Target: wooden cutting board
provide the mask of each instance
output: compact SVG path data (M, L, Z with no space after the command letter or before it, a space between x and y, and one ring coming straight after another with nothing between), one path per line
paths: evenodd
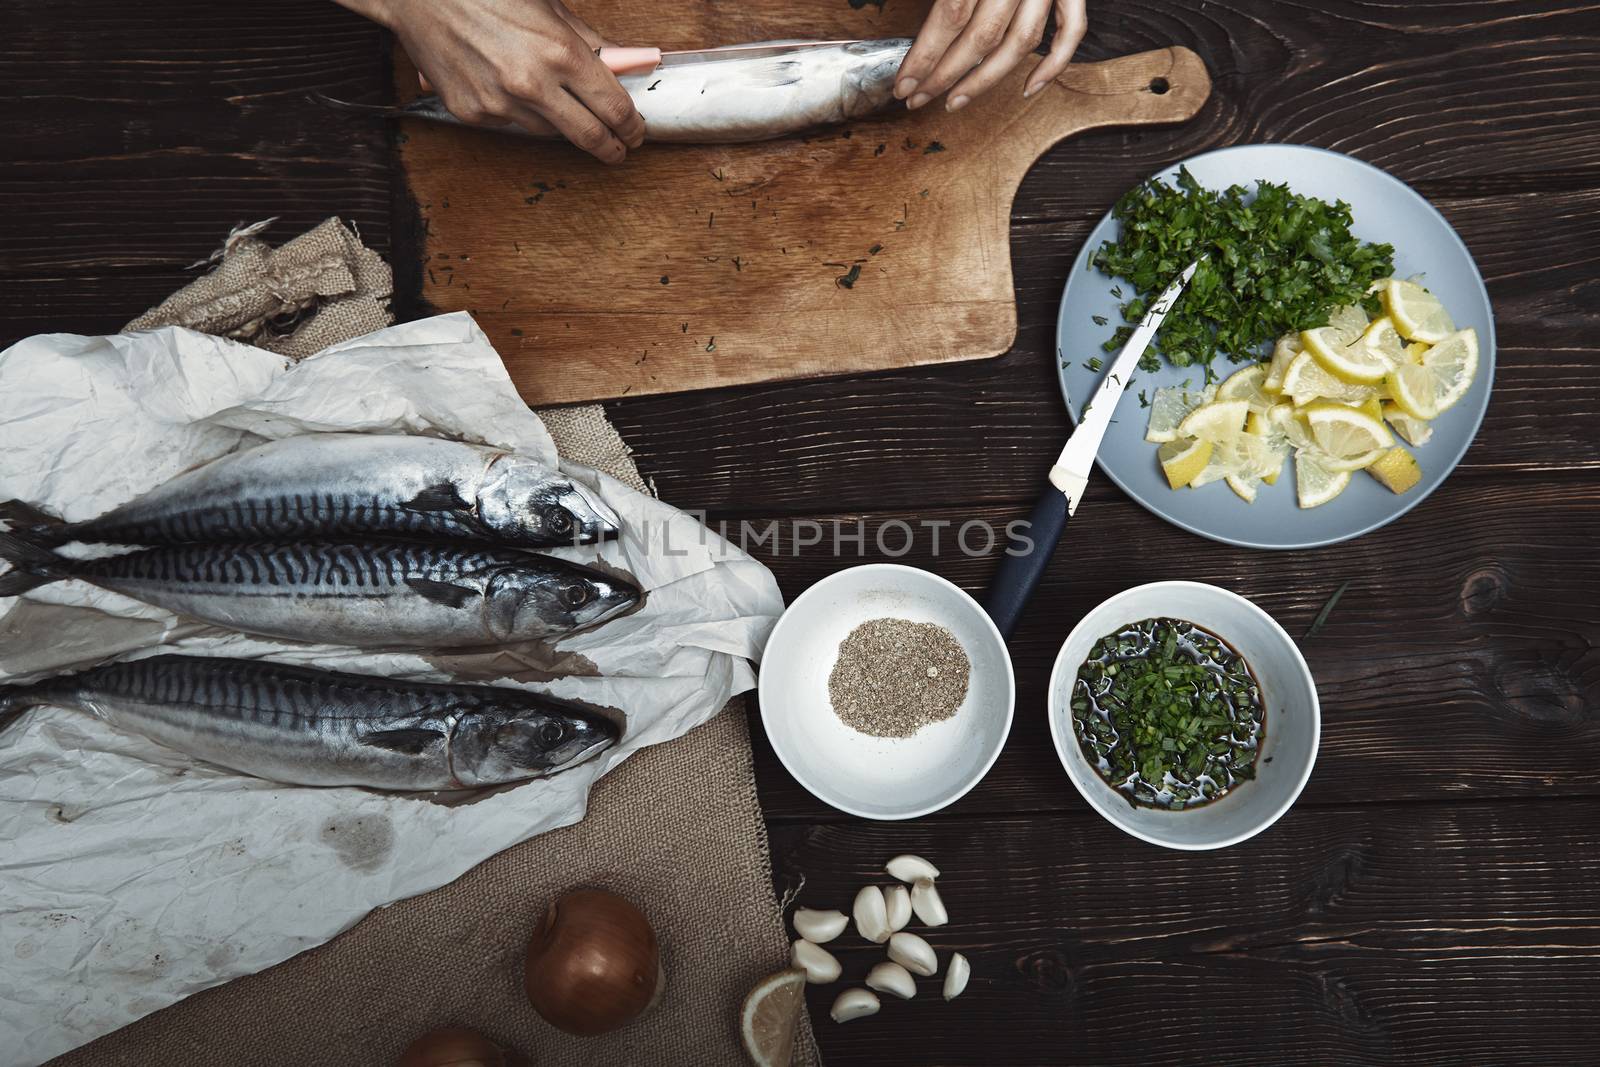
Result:
M1174 47L1097 63L1074 64L1046 90L1024 102L1022 70L958 114L933 106L798 138L744 146L643 146L621 166L606 168L568 146L415 121L406 122L400 155L424 227L423 297L440 311L470 310L495 345L522 395L532 404L553 404L992 357L1009 350L1017 329L1008 241L1010 203L1025 172L1044 151L1072 134L1102 126L1180 122L1194 115L1209 95L1210 77L1194 52ZM864 28L832 13L802 29L781 0L740 4L737 27L681 26L664 33L661 6L605 1L582 10L614 39L693 48L704 42L803 36L892 36L917 25ZM415 86L415 75L403 67L396 84ZM709 23L713 15L696 7L689 19Z

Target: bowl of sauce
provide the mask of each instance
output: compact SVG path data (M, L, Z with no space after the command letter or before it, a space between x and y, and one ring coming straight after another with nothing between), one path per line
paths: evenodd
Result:
M1309 778L1320 740L1320 708L1313 678L1292 638L1266 612L1248 600L1218 586L1174 580L1135 587L1105 601L1085 616L1069 635L1056 659L1049 690L1050 728L1060 758L1069 777L1091 807L1126 833L1165 847L1194 850L1227 847L1262 832L1290 808Z

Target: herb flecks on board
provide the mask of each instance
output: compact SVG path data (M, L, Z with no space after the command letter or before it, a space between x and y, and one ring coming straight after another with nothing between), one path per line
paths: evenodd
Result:
M1201 261L1192 279L1164 321L1158 340L1140 361L1141 370L1157 371L1161 355L1174 366L1209 365L1217 354L1234 361L1257 358L1257 347L1288 332L1324 325L1335 306L1371 303L1366 292L1372 281L1393 274L1393 247L1365 243L1351 233L1351 211L1343 201L1333 204L1293 193L1286 185L1260 182L1252 198L1246 187L1235 185L1222 192L1206 189L1184 168L1180 170L1175 187L1155 180L1139 185L1120 198L1112 213L1119 223L1119 239L1103 243L1090 260L1101 272L1130 282L1135 293L1120 306L1125 322L1103 346L1107 352L1121 347L1147 312L1149 303L1192 261Z

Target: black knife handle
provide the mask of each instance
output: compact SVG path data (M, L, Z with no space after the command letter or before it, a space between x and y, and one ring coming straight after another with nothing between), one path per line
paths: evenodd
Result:
M1009 536L1007 549L985 595L983 605L1004 638L1009 638L1024 608L1043 574L1067 524L1069 516L1066 496L1052 486L1039 499L1022 529Z

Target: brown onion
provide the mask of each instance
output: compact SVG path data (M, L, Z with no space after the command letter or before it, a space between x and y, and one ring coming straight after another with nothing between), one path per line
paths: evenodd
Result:
M475 1031L457 1028L450 1028L434 1031L419 1038L406 1048L397 1067L509 1067L510 1062L503 1050Z
M576 1035L590 1036L614 1030L628 1023L652 1005L664 985L656 936L646 917L625 898L605 890L581 889L567 892L550 906L532 937L526 957L525 988L535 1011L557 1028Z

